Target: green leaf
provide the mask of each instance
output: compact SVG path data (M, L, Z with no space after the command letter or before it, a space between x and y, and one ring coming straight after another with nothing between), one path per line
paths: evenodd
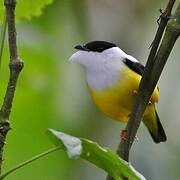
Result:
M30 0L17 0L16 13L16 20L27 19L29 20L34 16L38 17L39 16L42 14L42 10L43 10L45 6L50 4L54 1L52 0L34 0L36 1ZM2 22L4 10L4 7L2 1L0 4L0 22Z
M52 134L55 141L55 143L59 143L64 145L64 149L67 153L70 158L76 158L80 157L90 162L100 168L104 170L109 174L116 180L120 180L121 178L126 177L131 178L131 180L145 180L145 178L138 172L128 163L120 158L117 154L108 149L103 148L96 143L86 139L74 137L61 132L50 129L49 130L52 138Z

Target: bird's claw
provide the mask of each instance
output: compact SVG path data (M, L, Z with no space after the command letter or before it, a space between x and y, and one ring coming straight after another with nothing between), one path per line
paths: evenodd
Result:
M120 138L122 141L126 141L127 139L127 130L122 130L120 133Z
M133 95L137 95L138 93L138 91L137 90L133 90Z

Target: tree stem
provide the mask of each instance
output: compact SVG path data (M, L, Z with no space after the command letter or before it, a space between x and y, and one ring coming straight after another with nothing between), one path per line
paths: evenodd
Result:
M4 99L2 106L0 110L0 175L1 173L2 164L3 160L3 150L7 134L10 129L9 118L12 106L12 104L15 92L17 81L20 73L23 67L23 62L19 59L18 55L16 39L16 35L15 18L15 13L16 1L14 0L4 0L4 4L6 9L6 16L8 28L8 35L9 47L10 61L9 65L10 71L10 75Z
M165 11L164 12L161 16L160 23L153 42L146 66L145 65L145 70L140 83L137 97L136 98L134 106L132 111L131 116L126 127L127 135L127 136L126 140L121 140L120 144L117 151L118 155L122 157L124 160L129 161L129 155L131 147L138 129L143 116L145 110L150 98L153 91L158 81L166 62L171 51L176 41L180 34L180 2L175 14L175 15L169 22L164 36L159 49L157 53L157 51L160 42L165 28L169 19L175 0L169 0L168 4ZM109 176L108 175L107 180L113 180L113 178ZM128 178L123 178L126 179Z
M159 79L166 62L173 47L176 41L180 34L179 31L179 22L175 20L177 20L177 16L178 8L175 14L176 18L174 16L168 24L167 28L159 49L154 59L149 58L145 68L145 71L143 75L141 80L137 97L134 106L131 116L126 127L127 133L127 140L121 142L119 147L118 152L121 157L127 161L129 160L129 153L131 146L133 142L141 121L145 110L154 89ZM167 6L165 13L167 12L171 13ZM167 18L169 18L171 14L166 14ZM173 25L174 21L176 25ZM179 17L180 19L180 15L179 13ZM157 34L157 36L161 36L159 35ZM177 7L180 8L180 6Z

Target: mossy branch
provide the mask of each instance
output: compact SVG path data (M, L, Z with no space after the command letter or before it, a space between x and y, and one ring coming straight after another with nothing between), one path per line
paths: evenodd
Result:
M12 104L15 92L17 82L19 75L23 67L23 62L19 59L18 54L16 38L15 16L15 14L16 0L4 0L4 3L6 11L6 16L8 28L8 37L9 45L10 63L9 61L10 75L9 80L6 91L4 99L2 106L0 110L0 173L1 175L1 170L3 159L3 150L7 134L10 129L9 118L12 106Z

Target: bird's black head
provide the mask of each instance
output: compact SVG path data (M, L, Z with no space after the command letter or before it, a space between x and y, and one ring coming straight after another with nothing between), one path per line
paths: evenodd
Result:
M102 52L107 49L114 47L116 47L116 45L112 43L104 41L93 41L91 42L90 42L84 45L78 45L74 47L76 49L86 51L101 52Z

